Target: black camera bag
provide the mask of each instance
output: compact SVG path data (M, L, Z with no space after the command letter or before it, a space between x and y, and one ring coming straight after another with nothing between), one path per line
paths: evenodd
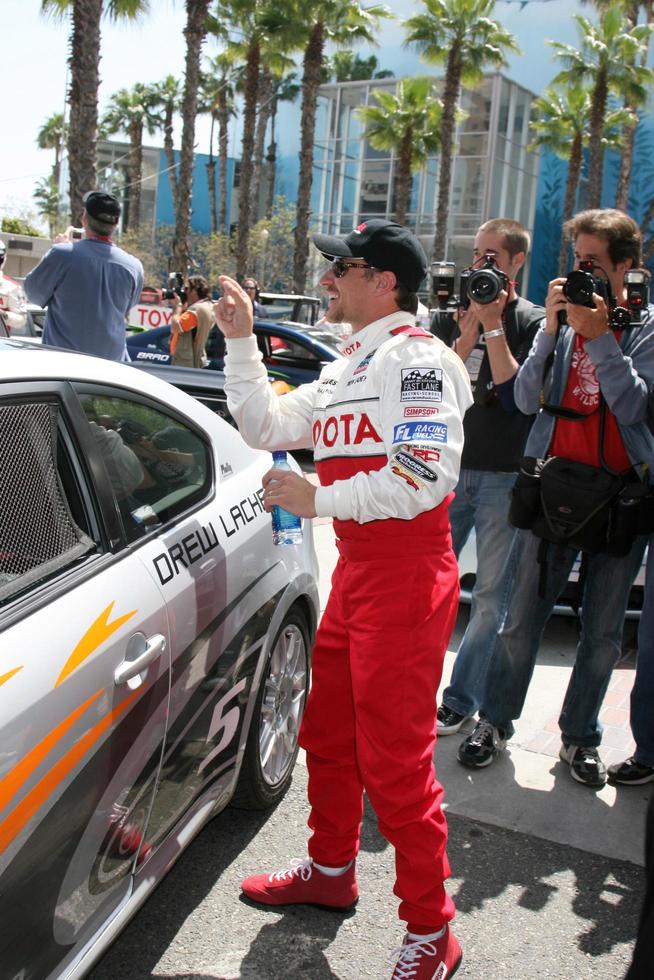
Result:
M637 478L632 470L626 474L614 473L605 466L597 467L560 457L537 458L524 456L512 493L509 521L515 527L530 530L544 541L573 548L590 554L605 553L620 558L628 554L636 536L646 531L654 516L654 500L649 487ZM600 461L604 462L602 451L606 406L601 398L600 409ZM566 410L545 406L553 414L563 415Z
M613 540L612 527L613 507L625 485L623 477L600 468L558 457L550 457L543 465L540 472L540 490L541 512L535 521L532 530L535 535L552 543L565 545L591 554L607 552L611 543L613 548L620 547L620 542ZM623 542L624 554L628 554L634 537Z

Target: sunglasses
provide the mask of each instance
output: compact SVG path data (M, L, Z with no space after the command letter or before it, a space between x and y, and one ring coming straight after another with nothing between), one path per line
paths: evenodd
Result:
M375 268L365 263L353 262L340 258L332 261L330 268L334 276L338 279L343 278L350 269L370 269Z

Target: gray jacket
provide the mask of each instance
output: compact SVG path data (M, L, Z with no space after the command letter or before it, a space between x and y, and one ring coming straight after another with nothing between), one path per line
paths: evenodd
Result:
M654 313L650 307L648 320L641 325L624 331L619 344L612 332L587 342L585 347L595 368L601 391L608 408L615 416L628 455L633 465L646 464L654 473L654 437L647 424L649 399L654 386ZM514 388L514 396L518 409L527 414L538 413L530 433L525 450L526 455L541 457L545 455L553 438L555 418L542 410L542 399L556 406L561 403L570 368L575 332L565 325L559 332L558 337L546 334L544 326L537 333L529 356L519 369ZM553 351L554 355L551 371L544 381L546 364Z

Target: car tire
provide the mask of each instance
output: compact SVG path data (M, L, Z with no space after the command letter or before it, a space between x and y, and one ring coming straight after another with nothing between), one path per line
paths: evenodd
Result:
M252 810L264 810L275 806L288 790L299 749L297 738L308 692L310 672L310 652L309 633L305 615L295 606L287 614L271 646L261 679L251 722L243 761L232 806Z

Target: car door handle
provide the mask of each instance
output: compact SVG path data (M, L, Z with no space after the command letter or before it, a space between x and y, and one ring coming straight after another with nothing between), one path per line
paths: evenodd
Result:
M124 660L116 669L114 673L114 681L115 685L121 685L142 672L151 664L160 657L164 650L166 645L166 640L164 636L160 634L155 634L147 640L145 650L132 660Z

